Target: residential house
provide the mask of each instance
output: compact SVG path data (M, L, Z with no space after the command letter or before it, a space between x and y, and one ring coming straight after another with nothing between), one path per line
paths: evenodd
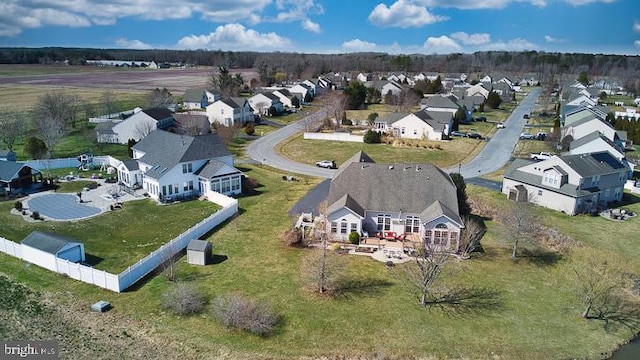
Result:
M492 91L496 92L500 97L503 102L507 103L511 103L513 100L514 91L513 90L509 85L508 83L504 82L497 82L499 83L492 84Z
M300 104L304 103L307 98L313 99L315 95L312 89L308 85L300 83L292 86L288 88L289 92L293 95L297 96L300 100Z
M607 151L620 162L626 163L624 149L619 147L615 142L608 138L603 134L595 130L594 132L571 141L569 145L569 154L573 155L593 153Z
M597 132L603 135L611 141L616 141L616 130L608 123L602 120L592 113L588 111L582 111L573 115L577 115L585 113L588 115L578 119L574 117L568 117L570 123L562 128L562 136L563 140L566 136L570 136L573 141L584 137L594 132Z
M539 162L523 159L518 159L509 167L504 176L502 191L511 200L528 202L559 211L569 215L593 212L608 206L612 203L621 201L623 193L623 187L627 179L628 168L608 152L555 156L549 159Z
M488 85L485 83L479 83L477 84L472 86L466 89L466 93L465 95L466 97L475 96L482 96L486 100L491 90L491 87L487 88Z
M422 99L420 103L420 108L427 111L450 112L455 118L455 114L460 110L463 110L465 113L465 119L470 121L472 117L472 110L467 111L467 109L459 103L458 99L452 93L448 96L439 96L441 95L428 96Z
M450 133L453 122L453 115L449 112L441 112L435 111L422 110L409 114L394 122L390 125L395 135L401 138L414 139L443 140Z
M374 78L372 74L368 73L359 73L356 77L357 80L364 83L365 82L371 81L375 79Z
M637 112L636 109L632 108L626 108L625 111L615 111L614 115L616 119L629 120L633 120L637 121L640 120L640 113Z
M219 94L215 94L205 89L187 89L183 96L182 107L187 110L198 109L204 109L211 103L221 98Z
M287 108L293 108L294 106L292 102L293 99L295 95L291 94L291 92L287 89L280 89L272 91L272 94L276 95L279 99L283 106ZM298 98L299 102L298 101L299 105L302 101L302 99Z
M165 108L160 107L156 107L142 110L121 121L108 121L100 123L96 126L97 140L100 143L111 143L126 144L131 139L138 141L143 138L155 129L166 129L174 125L175 121L172 112Z
M319 95L324 92L324 88L320 86L318 80L307 79L301 82L301 83L308 86L311 90L314 95L315 96Z
M389 113L378 117L374 120L373 131L385 133L392 131L391 125L395 122L408 115L404 113Z
M388 94L390 93L394 96L399 96L403 88L399 83L391 81L385 81L383 85L379 88L383 98Z
M27 165L11 161L0 161L0 190L3 194L10 193L17 193L26 192L32 189L42 188L43 175L40 171Z
M207 106L206 113L210 124L218 124L226 126L233 126L237 125L241 126L253 120L253 110L246 98L227 98L225 99L221 99Z
M15 152L9 149L5 150L0 149L0 161L10 161L14 162L17 160Z
M284 105L278 96L272 93L268 92L262 92L255 95L247 99L255 114L264 115L269 115L269 110L272 106L277 114L281 114L284 110Z
M210 191L221 193L225 195L235 195L241 193L242 173L234 167L234 161L233 156L223 144L218 134L213 133L193 136L177 134L160 130L155 130L146 137L132 147L133 153L133 160L124 162L117 167L119 182L129 188L135 189L141 186L151 198L158 200L165 201L195 196L205 195Z
M459 246L460 233L464 226L459 213L456 185L446 172L430 164L401 163L387 164L377 164L367 155L361 151L341 165L331 181L327 201L328 205L327 214L328 229L333 238L345 240L352 231L367 237L380 232L393 232L399 235L406 234L408 238L421 242L440 250L457 250Z

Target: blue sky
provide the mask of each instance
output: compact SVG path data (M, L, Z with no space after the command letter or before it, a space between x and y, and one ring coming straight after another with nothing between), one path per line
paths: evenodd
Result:
M275 51L309 53L337 53L371 51L398 54L468 53L488 50L573 52L640 55L640 0L394 0L385 1L343 0L103 0L0 0L0 47L38 47L49 46L146 49L189 49Z

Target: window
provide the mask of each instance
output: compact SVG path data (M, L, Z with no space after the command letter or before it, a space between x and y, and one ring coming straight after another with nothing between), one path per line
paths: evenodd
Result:
M168 193L169 195L173 194L173 189L172 185L168 185Z
M347 230L348 224L346 220L344 218L341 222L340 227L340 233L343 234L347 234Z
M541 190L539 189L537 193L539 195L537 196L542 196L543 194L543 190Z
M174 191L177 195L179 192L179 184L174 184Z
M619 199L621 195L621 192L622 188L615 188L614 193L614 198Z
M166 185L163 185L162 188L162 195L167 195L167 192Z
M188 184L188 190L193 190L194 188L194 186L193 181L189 181Z
M186 164L182 164L182 172L185 173L192 173L192 163L184 163Z
M350 228L350 232L358 232L358 227L357 223L351 223L350 226L351 224Z
M625 182L626 178L626 174L623 172L622 171L619 175L619 181L621 182Z
M420 231L420 221L419 217L413 216L407 216L405 222L405 232L408 233L419 233Z
M442 223L440 223L435 226L435 229L433 233L433 244L436 245L446 245L448 237L449 237L449 233L447 225Z
M413 131L413 135L417 135L418 133L417 129L414 129Z
M183 184L183 191L185 191L185 193L188 189L188 184L189 183L185 182Z
M229 192L230 190L230 179L228 178L224 178L221 180L222 186L221 185L222 193L225 194Z
M240 177L233 177L231 181L231 190L234 191L239 191L241 187Z
M558 186L558 174L552 171L546 171L544 175L543 182L548 185L556 187Z
M391 222L391 217L390 215L382 214L378 214L377 219L377 229L386 231L390 230Z
M331 233L336 233L337 231L337 222L331 222Z
M220 181L218 180L213 180L211 183L211 191L217 192L220 193L221 191Z
M609 188L608 187L605 191L605 198L609 198L610 194L610 192L611 192Z
M405 133L405 127L402 127L401 130L401 135L404 135Z
M592 184L590 185L594 186L597 186L599 183L600 179L600 175L595 175L592 179Z

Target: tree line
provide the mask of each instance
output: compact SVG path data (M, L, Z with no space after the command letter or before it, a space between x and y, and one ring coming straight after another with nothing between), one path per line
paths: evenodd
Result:
M308 54L298 53L276 52L267 53L246 51L238 52L218 50L141 50L44 47L46 48L0 48L0 64L46 64L67 62L74 65L82 65L87 60L102 60L149 61L187 64L198 66L223 66L229 68L254 68L259 70L263 82L277 81L287 77L298 79L331 72L374 72L378 71L431 72L450 73L454 72L475 73L508 73L531 74L542 80L569 74L578 74L583 71L591 77L614 77L626 87L640 93L640 86L637 76L640 71L640 56L599 54L569 53L555 53L532 51L513 52L503 51L487 51L468 54L457 53L443 55L427 54L394 55L382 53Z

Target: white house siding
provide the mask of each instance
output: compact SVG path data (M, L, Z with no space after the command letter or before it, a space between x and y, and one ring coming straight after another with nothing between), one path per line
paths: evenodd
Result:
M345 208L342 208L330 214L328 228L334 237L341 240L347 240L350 233L354 231L361 235L362 231L362 221L361 217Z
M388 231L395 232L398 234L404 233L404 223L398 222L401 218L401 214L397 213L390 212L372 211L365 211L365 218L363 221L363 230L374 231L374 232L381 231ZM390 218L390 223L388 227L383 227L382 229L378 229L377 224L378 215L388 215ZM370 236L375 235L370 233L369 233Z
M135 141L139 141L151 131L157 128L157 121L149 116L142 112L140 112L114 125L112 129L117 137L117 142L121 144L127 144L129 139L134 139Z
M273 94L277 96L285 107L287 107L292 108L293 106L291 99L286 96L285 96L278 91L274 91ZM298 100L302 101L302 99L300 99Z
M508 196L511 190L514 189L517 185L521 185L526 188L528 196L528 201L534 204L565 213L569 215L576 215L576 199L570 196L558 193L550 190L542 189L538 187L514 181L510 179L504 179L503 183L502 192ZM597 202L597 194L596 196L596 204Z
M461 231L458 225L445 216L441 216L437 218L424 223L423 224L423 239L427 245L436 247L439 250L444 249L455 250L459 248L460 231Z
M212 191L226 195L237 195L241 193L242 174L232 174L230 175L225 175L211 179L208 185L208 189L206 190ZM207 193L204 186L201 193Z
M392 127L397 131L397 135L401 138L412 139L417 139L442 140L442 132L436 131L429 125L412 114L411 114L393 123Z
M209 105L206 109L206 113L210 124L218 123L226 126L233 125L234 117L233 108L221 101L217 101L214 103Z

